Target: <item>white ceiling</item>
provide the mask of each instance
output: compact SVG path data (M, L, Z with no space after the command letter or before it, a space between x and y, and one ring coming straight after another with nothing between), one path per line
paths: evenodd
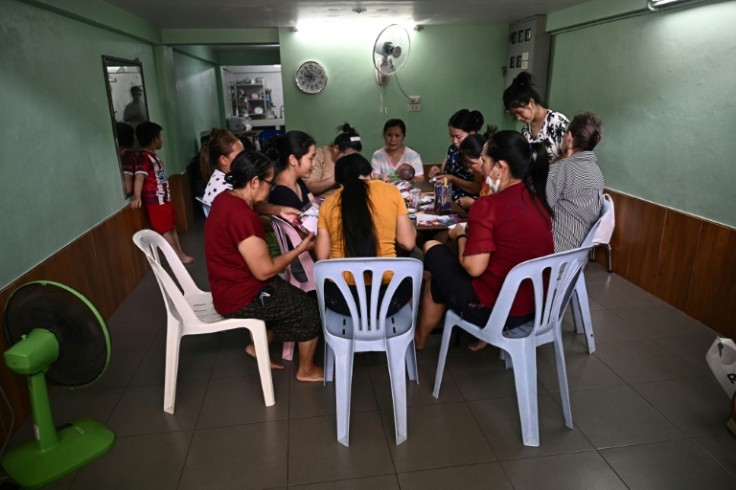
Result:
M356 1L352 2L319 0L103 0L150 22L158 27L168 29L215 29L293 27L300 21L314 21L366 19L389 22L401 22L411 20L420 25L485 24L507 24L533 15L546 14L588 0L432 0ZM366 9L361 13L354 12L359 8Z

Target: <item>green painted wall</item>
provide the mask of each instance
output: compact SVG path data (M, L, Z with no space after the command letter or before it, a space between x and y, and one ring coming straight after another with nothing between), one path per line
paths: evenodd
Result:
M372 46L379 31L316 37L285 29L279 31L287 129L300 129L312 135L320 145L330 143L336 135L336 127L346 121L357 128L363 139L363 154L370 158L372 152L383 146L382 126L388 118L402 118L407 126L406 143L419 152L426 163L442 162L450 142L446 123L453 113L462 108L479 109L488 122L498 125L510 125L512 120L504 115L501 97L504 81L501 70L506 58L507 26L475 25L471 26L427 26L421 31L411 31L411 52L407 64L398 74L401 85L408 95L419 95L422 99L422 111L409 113L407 101L401 93L395 79L391 79L386 87L381 87L375 81L372 59ZM306 60L316 60L326 67L329 79L325 90L321 94L307 95L300 92L294 81L297 67Z
M151 46L132 38L31 5L11 0L0 0L0 111L5 117L0 134L0 192L4 208L0 216L0 287L3 287L121 209L125 204L115 149L101 58L103 54L142 61L151 119L160 119L159 92Z
M734 125L736 110L734 91L736 76L736 57L733 52L736 40L733 22L736 17L736 2L697 3L688 8L657 11L561 33L554 36L550 99L551 106L571 116L579 110L590 110L601 115L606 127L603 141L597 151L607 187L730 226L736 226L736 206L733 201L736 178Z
M199 149L200 133L220 126L221 118L221 106L218 101L218 85L216 76L217 66L174 50L174 73L177 104L175 117L177 124L179 147L182 153L178 157L184 160L185 166Z

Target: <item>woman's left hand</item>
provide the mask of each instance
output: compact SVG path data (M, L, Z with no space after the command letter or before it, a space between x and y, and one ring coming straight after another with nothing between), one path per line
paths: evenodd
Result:
M475 201L476 200L471 197L465 196L460 198L455 201L459 206L466 210L470 208Z

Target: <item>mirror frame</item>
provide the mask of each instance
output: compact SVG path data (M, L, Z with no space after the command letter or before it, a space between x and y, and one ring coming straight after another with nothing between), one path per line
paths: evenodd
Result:
M110 81L108 68L117 66L126 67L137 67L140 77L140 85L143 87L146 116L145 120L150 120L150 114L147 103L148 97L146 89L142 63L136 58L132 60L110 56L102 55L102 65L107 95L114 140L116 155L120 172L123 193L126 198L132 195L132 190L129 194L126 189L125 178L123 167L123 163L120 157L120 148L118 140L117 125L117 121L115 117L114 98L113 92Z

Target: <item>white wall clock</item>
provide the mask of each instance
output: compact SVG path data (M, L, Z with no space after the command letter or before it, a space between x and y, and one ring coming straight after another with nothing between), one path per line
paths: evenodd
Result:
M327 84L327 75L324 67L319 63L315 61L306 61L299 66L296 72L296 82L299 89L308 94L315 94L321 92Z

